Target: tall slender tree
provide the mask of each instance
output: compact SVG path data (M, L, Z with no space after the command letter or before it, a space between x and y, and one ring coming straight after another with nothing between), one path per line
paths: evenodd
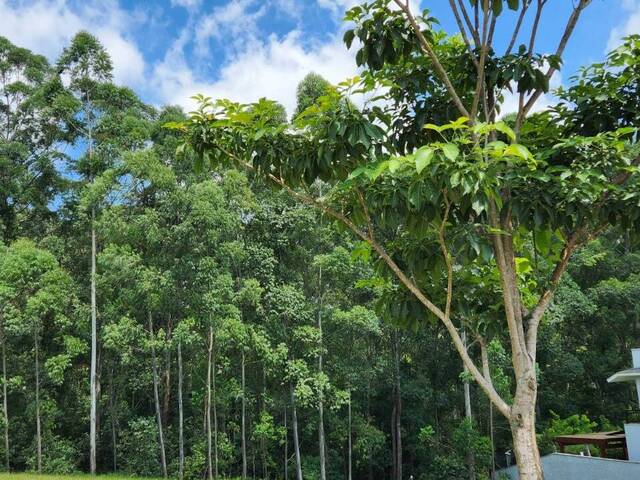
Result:
M112 63L105 49L94 36L86 32L79 32L64 50L58 61L57 67L59 74L69 77L69 88L76 96L80 103L80 112L69 123L79 136L86 141L87 154L85 159L77 162L76 168L83 176L86 182L91 183L104 168L94 155L94 131L99 113L100 87L112 79ZM96 226L96 206L92 202L89 215L91 244L90 263L91 341L90 384L90 431L89 446L90 472L95 475L97 469L98 403L99 386L98 369L98 317L96 295L96 263L97 249Z

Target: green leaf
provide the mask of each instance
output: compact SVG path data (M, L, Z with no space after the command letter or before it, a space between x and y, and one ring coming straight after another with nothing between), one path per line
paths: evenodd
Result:
M350 49L352 44L355 37L355 31L353 30L347 30L344 35L343 40L347 47L347 49Z
M492 3L492 7L494 16L496 17L500 15L502 11L503 7L503 0L493 0Z
M495 129L500 132L508 136L511 141L515 141L516 137L515 133L506 123L502 122L497 122L494 126Z
M388 164L388 168L391 173L395 173L399 168L401 166L401 162L399 158L394 158L390 159Z
M516 11L518 10L519 6L519 0L508 0L508 5L509 9Z
M446 158L452 161L453 161L459 156L460 152L459 148L456 144L448 143L444 145L443 145L442 149L444 154Z
M428 123L423 126L424 129L433 130L438 132L442 132L442 127L438 126L434 124Z
M433 148L429 147L422 147L415 153L416 170L419 175L430 163L432 159L434 152Z
M533 159L533 155L531 153L524 145L513 143L507 147L504 151L504 156L514 156L519 157L525 160Z

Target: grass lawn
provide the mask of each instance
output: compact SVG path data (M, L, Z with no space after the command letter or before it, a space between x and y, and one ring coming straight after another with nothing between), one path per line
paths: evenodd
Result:
M66 479L77 480L89 480L94 477L88 474L51 475L44 474L40 475L33 473L0 473L0 480L62 480ZM156 479L149 477L134 477L116 474L105 474L95 476L103 480L142 480L140 479L149 480L163 480L161 479Z

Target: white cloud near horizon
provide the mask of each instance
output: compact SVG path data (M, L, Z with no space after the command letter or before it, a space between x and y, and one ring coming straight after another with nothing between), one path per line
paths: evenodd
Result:
M634 34L640 34L640 0L621 0L621 8L627 13L621 16L624 20L624 22L614 27L610 33L607 45L607 52L612 50L621 45L624 37Z
M135 20L131 15L121 9L115 0L85 2L78 7L72 6L68 0L36 0L32 2L10 2L6 0L0 0L0 35L7 37L10 41L19 46L28 48L37 53L45 55L53 63L78 30L88 30L101 41L112 58L114 69L114 78L117 83L134 87L144 83L145 61L135 42L128 37L127 32L131 27Z
M217 79L213 81L198 78L189 66L182 53L182 45L178 44L168 54L163 61L155 67L154 76L158 90L165 103L174 103L190 109L195 105L190 96L199 93L216 98L225 98L241 102L252 102L264 97L283 103L289 114L294 111L296 102L295 95L297 85L309 72L313 71L323 76L332 83L337 83L347 78L358 75L353 52L347 50L338 34L325 43L320 43L305 49L302 40L302 33L295 30L280 38L272 34L265 42L250 41L242 51L234 56L221 67Z

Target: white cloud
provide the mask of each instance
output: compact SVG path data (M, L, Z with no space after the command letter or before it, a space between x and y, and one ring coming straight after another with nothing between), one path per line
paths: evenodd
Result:
M241 102L251 102L263 97L278 101L283 104L290 114L295 110L295 93L298 82L307 74L313 70L334 84L357 74L353 50L348 52L339 35L335 36L327 43L313 45L310 49L302 46L301 32L294 31L282 38L271 36L264 42L253 41L247 44L246 48L221 67L217 80L211 82L197 78L187 64L181 51L181 44L173 47L162 62L155 67L154 75L162 100L167 103L177 103L190 109L195 105L189 96L200 93L216 98L226 98Z
M87 2L75 8L66 0L39 0L29 3L13 3L6 0L0 0L0 34L6 37L18 46L25 47L44 55L53 62L78 30L85 29L95 34L111 55L114 67L114 78L116 82L134 86L142 84L145 65L143 57L136 45L126 34L127 29L132 25L133 19L119 7L115 1Z
M183 7L188 9L196 7L200 5L201 1L202 0L171 0L171 5L175 7Z
M640 34L640 0L621 0L621 8L627 12L626 14L620 15L620 17L626 19L623 23L613 28L609 36L607 47L607 51L611 51L617 47L622 43L622 39L626 36L634 34Z
M245 39L250 37L257 32L257 22L267 11L265 3L255 10L250 9L257 3L253 0L232 0L222 6L216 7L207 15L201 18L195 29L196 53L202 57L209 53L209 43L211 39L223 41L228 45L233 44L236 48L245 43Z
M317 0L318 6L331 10L332 10L334 14L343 14L347 10L362 3L362 0ZM420 8L421 0L410 0L410 6L411 10L415 15L421 12ZM395 10L399 8L395 1L390 0L389 7Z

